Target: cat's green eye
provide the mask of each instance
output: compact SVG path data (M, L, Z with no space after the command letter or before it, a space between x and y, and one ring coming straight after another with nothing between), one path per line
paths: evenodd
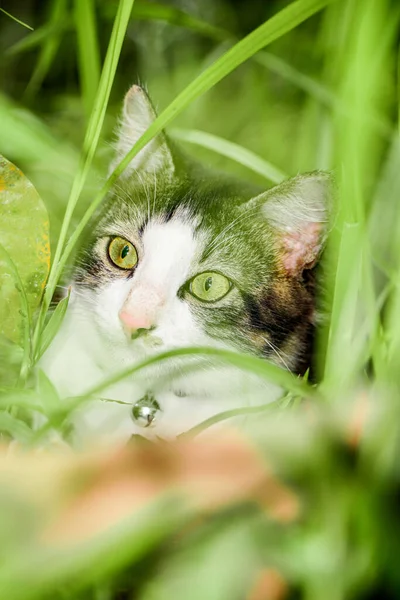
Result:
M201 301L210 303L215 302L223 298L229 291L232 285L229 279L223 275L215 272L203 272L192 279L189 285L189 290L192 295Z
M131 269L136 266L138 261L138 257L136 249L134 245L125 239L121 237L114 237L111 241L108 247L108 253L111 260L115 265L122 269Z

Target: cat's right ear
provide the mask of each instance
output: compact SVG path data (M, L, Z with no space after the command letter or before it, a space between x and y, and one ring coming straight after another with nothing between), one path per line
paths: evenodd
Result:
M329 229L336 188L332 174L319 171L298 175L276 186L254 198L244 205L246 210L252 207L258 208L262 216L268 223L275 235L279 261L284 271L287 275L295 277L301 276L302 272L313 267L318 260L324 247Z
M117 140L115 145L116 155L110 166L110 173L115 168L156 118L156 114L149 98L143 89L137 85L133 85L126 94L124 101L122 114L117 131ZM155 174L161 171L164 176L173 176L174 166L173 158L164 134L160 133L135 156L123 173L122 177L128 176L134 171Z

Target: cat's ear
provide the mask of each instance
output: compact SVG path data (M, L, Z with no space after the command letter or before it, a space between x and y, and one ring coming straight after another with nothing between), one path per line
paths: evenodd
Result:
M117 140L115 145L116 155L110 167L112 171L123 158L156 118L156 113L149 98L143 89L137 85L133 85L125 96L122 113L117 131ZM154 173L161 172L168 176L174 173L174 162L165 135L160 133L136 155L122 175L127 176L134 171Z
M280 263L286 273L291 276L298 276L306 269L312 268L318 260L326 241L333 202L334 190L333 177L328 173L315 172L300 175L290 179L255 198L249 202L259 205L262 214L274 231L276 236Z

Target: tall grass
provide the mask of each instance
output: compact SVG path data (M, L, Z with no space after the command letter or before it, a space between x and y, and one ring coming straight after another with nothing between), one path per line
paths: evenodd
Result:
M0 430L28 447L43 445L54 430L63 436L68 415L114 382L176 356L210 355L281 385L286 396L270 408L238 409L234 414L246 414L253 425L251 440L273 465L274 472L294 484L302 505L301 519L276 522L248 505L216 512L212 518L193 526L196 512L161 494L141 512L133 512L129 521L82 546L63 547L52 559L32 533L33 553L21 546L16 532L5 530L5 540L12 550L0 568L0 590L10 598L112 598L130 566L127 589L135 588L135 597L153 600L185 596L190 588L190 598L275 598L270 577L267 591L249 592L256 574L272 566L306 600L362 598L375 587L397 597L400 590L396 561L399 525L393 506L397 488L398 406L400 339L398 172L399 144L398 41L399 9L388 0L296 0L239 40L228 29L168 6L123 0L114 8L87 0L75 3L73 11L61 0L50 3L48 22L13 46L8 58L40 50L23 102L32 104L56 62L63 34L76 33L78 70L84 109L79 112L87 127L78 161L76 148L63 147L60 154L71 170L78 164L71 186L44 296L35 323L24 342L25 362L30 364L22 385L2 386ZM123 370L82 396L61 403L51 382L34 365L50 343L67 309L68 299L49 311L57 284L87 223L129 161L164 128L179 122L171 131L172 137L228 160L274 184L300 167L273 157L294 155L311 169L323 166L335 170L338 191L332 211L331 231L322 267L324 292L321 298L317 348L318 380L312 384L259 359L237 353L195 348L169 352ZM172 79L187 80L177 93L89 202L81 197L92 175L104 167L97 155L101 134L108 125L107 111L123 47L137 16L145 25L157 21L172 35L175 23L186 36L200 35L213 44L204 69L198 61L190 63L191 72L173 73ZM230 95L240 76L254 82L241 122L244 130L257 112L258 92L266 80L274 91L291 86L295 99L282 117L279 106L262 106L260 111L275 111L266 126L255 124L265 138L245 144L239 127L232 127L231 140L223 127L211 133L213 111L207 107L207 93L226 106L226 87L233 76ZM33 178L42 172L32 160L36 143L45 156L51 157L58 133L17 107L12 99L1 99L0 112L8 138L0 141L0 150L32 167ZM295 67L288 62L284 47L293 40L307 47ZM103 48L101 34L112 12L115 17L102 68L100 64ZM217 421L233 416L231 411L202 424L183 437L191 438ZM45 424L36 432L29 426L32 411L42 412ZM292 122L299 121L304 138L296 145L291 134ZM252 59L252 72L244 71L248 59ZM313 71L306 69L314 51ZM27 575L21 585L18 579L20 571ZM261 151L267 139L269 152ZM160 88L166 81L158 74ZM272 44L272 52L262 50Z

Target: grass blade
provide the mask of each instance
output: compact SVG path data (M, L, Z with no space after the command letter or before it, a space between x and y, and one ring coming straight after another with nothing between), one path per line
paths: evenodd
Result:
M32 31L33 31L33 27L23 22L13 15L9 13L4 9L0 7L0 11L13 20L24 27Z
M37 357L37 360L42 356L51 343L55 336L63 320L67 310L70 296L70 292L67 293L69 294L58 303L54 312L51 316L43 332L41 339L41 344L39 353Z
M75 22L78 44L78 59L81 84L86 113L89 117L93 106L99 84L100 76L100 54L97 35L96 24L96 18L93 0L75 0Z
M251 151L239 145L209 133L197 130L173 129L170 133L172 137L191 144L195 144L229 158L246 167L273 183L279 183L288 177L288 176L270 163Z
M273 410L280 406L281 406L281 398L275 401L264 405L249 407L249 406L241 408L224 411L205 420L178 436L179 439L192 439L212 426L225 420L239 416L245 416L262 413L269 410Z
M351 384L359 374L358 370L353 369L355 357L360 350L355 347L360 316L371 311L371 304L376 302L373 287L369 283L373 280L372 273L362 276L363 263L371 268L368 258L367 216L368 212L368 184L375 173L380 160L376 134L366 116L377 111L381 112L382 76L386 66L386 52L376 52L376 47L386 29L387 16L385 2L379 3L379 10L375 1L365 0L365 3L348 5L350 29L347 43L339 62L341 77L340 93L343 104L349 108L349 114L344 114L339 107L336 115L338 136L337 149L337 161L341 166L341 195L335 229L331 233L329 248L332 272L329 283L331 287L329 300L331 317L329 329L325 370L326 386L334 390L337 395L343 384Z

